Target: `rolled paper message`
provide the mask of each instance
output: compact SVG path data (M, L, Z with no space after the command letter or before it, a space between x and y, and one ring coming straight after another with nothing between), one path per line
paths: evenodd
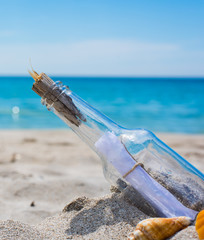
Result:
M186 207L173 196L170 192L157 182L140 166L135 167L136 161L132 157L127 151L119 139L113 132L107 132L94 144L99 154L103 155L115 168L125 179L128 183L138 191L151 205L157 211L160 216L169 217L186 216L194 219L197 214L197 212L193 210Z

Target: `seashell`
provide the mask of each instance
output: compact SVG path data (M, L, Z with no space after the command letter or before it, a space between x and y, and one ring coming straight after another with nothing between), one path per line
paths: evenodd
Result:
M175 217L173 218L152 218L141 221L136 227L135 231L131 233L128 239L129 240L163 240L173 235L180 230L184 229L185 228L189 225L191 224L191 219L187 217Z
M196 229L197 232L200 240L204 239L204 210L203 210L199 212L197 216L195 225Z

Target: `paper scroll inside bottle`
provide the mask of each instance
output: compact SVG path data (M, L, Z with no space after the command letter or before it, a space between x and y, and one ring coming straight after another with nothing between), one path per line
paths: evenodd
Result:
M187 216L192 218L193 220L197 213L197 212L193 210L189 209L184 206L168 191L164 187L158 183L139 165L135 169L134 167L136 163L134 159L132 158L118 138L112 132L107 132L97 141L95 145L99 153L106 157L106 158L118 171L122 176L126 176L125 178L138 192L142 194L145 199L154 207L160 216L170 217L181 216Z

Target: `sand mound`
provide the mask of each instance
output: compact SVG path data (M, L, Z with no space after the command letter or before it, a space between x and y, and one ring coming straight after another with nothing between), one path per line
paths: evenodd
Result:
M44 232L44 237L51 239L51 238L56 239L126 239L129 232L131 232L139 221L148 217L136 208L121 200L117 195L113 194L99 199L95 199L79 198L74 201L66 206L61 214L54 217L48 218L36 227L41 230L39 231Z

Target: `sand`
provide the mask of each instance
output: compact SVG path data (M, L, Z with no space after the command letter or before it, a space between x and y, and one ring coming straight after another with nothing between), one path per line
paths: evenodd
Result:
M110 193L110 187L103 175L102 168L98 156L72 132L68 130L17 130L13 131L9 130L0 130L0 178L1 182L0 195L0 239L126 239L128 234L132 231L138 222L143 219L149 217L123 199L120 193ZM204 172L204 135L159 134L159 137L192 163L199 169ZM198 239L193 225L175 235L172 239Z

